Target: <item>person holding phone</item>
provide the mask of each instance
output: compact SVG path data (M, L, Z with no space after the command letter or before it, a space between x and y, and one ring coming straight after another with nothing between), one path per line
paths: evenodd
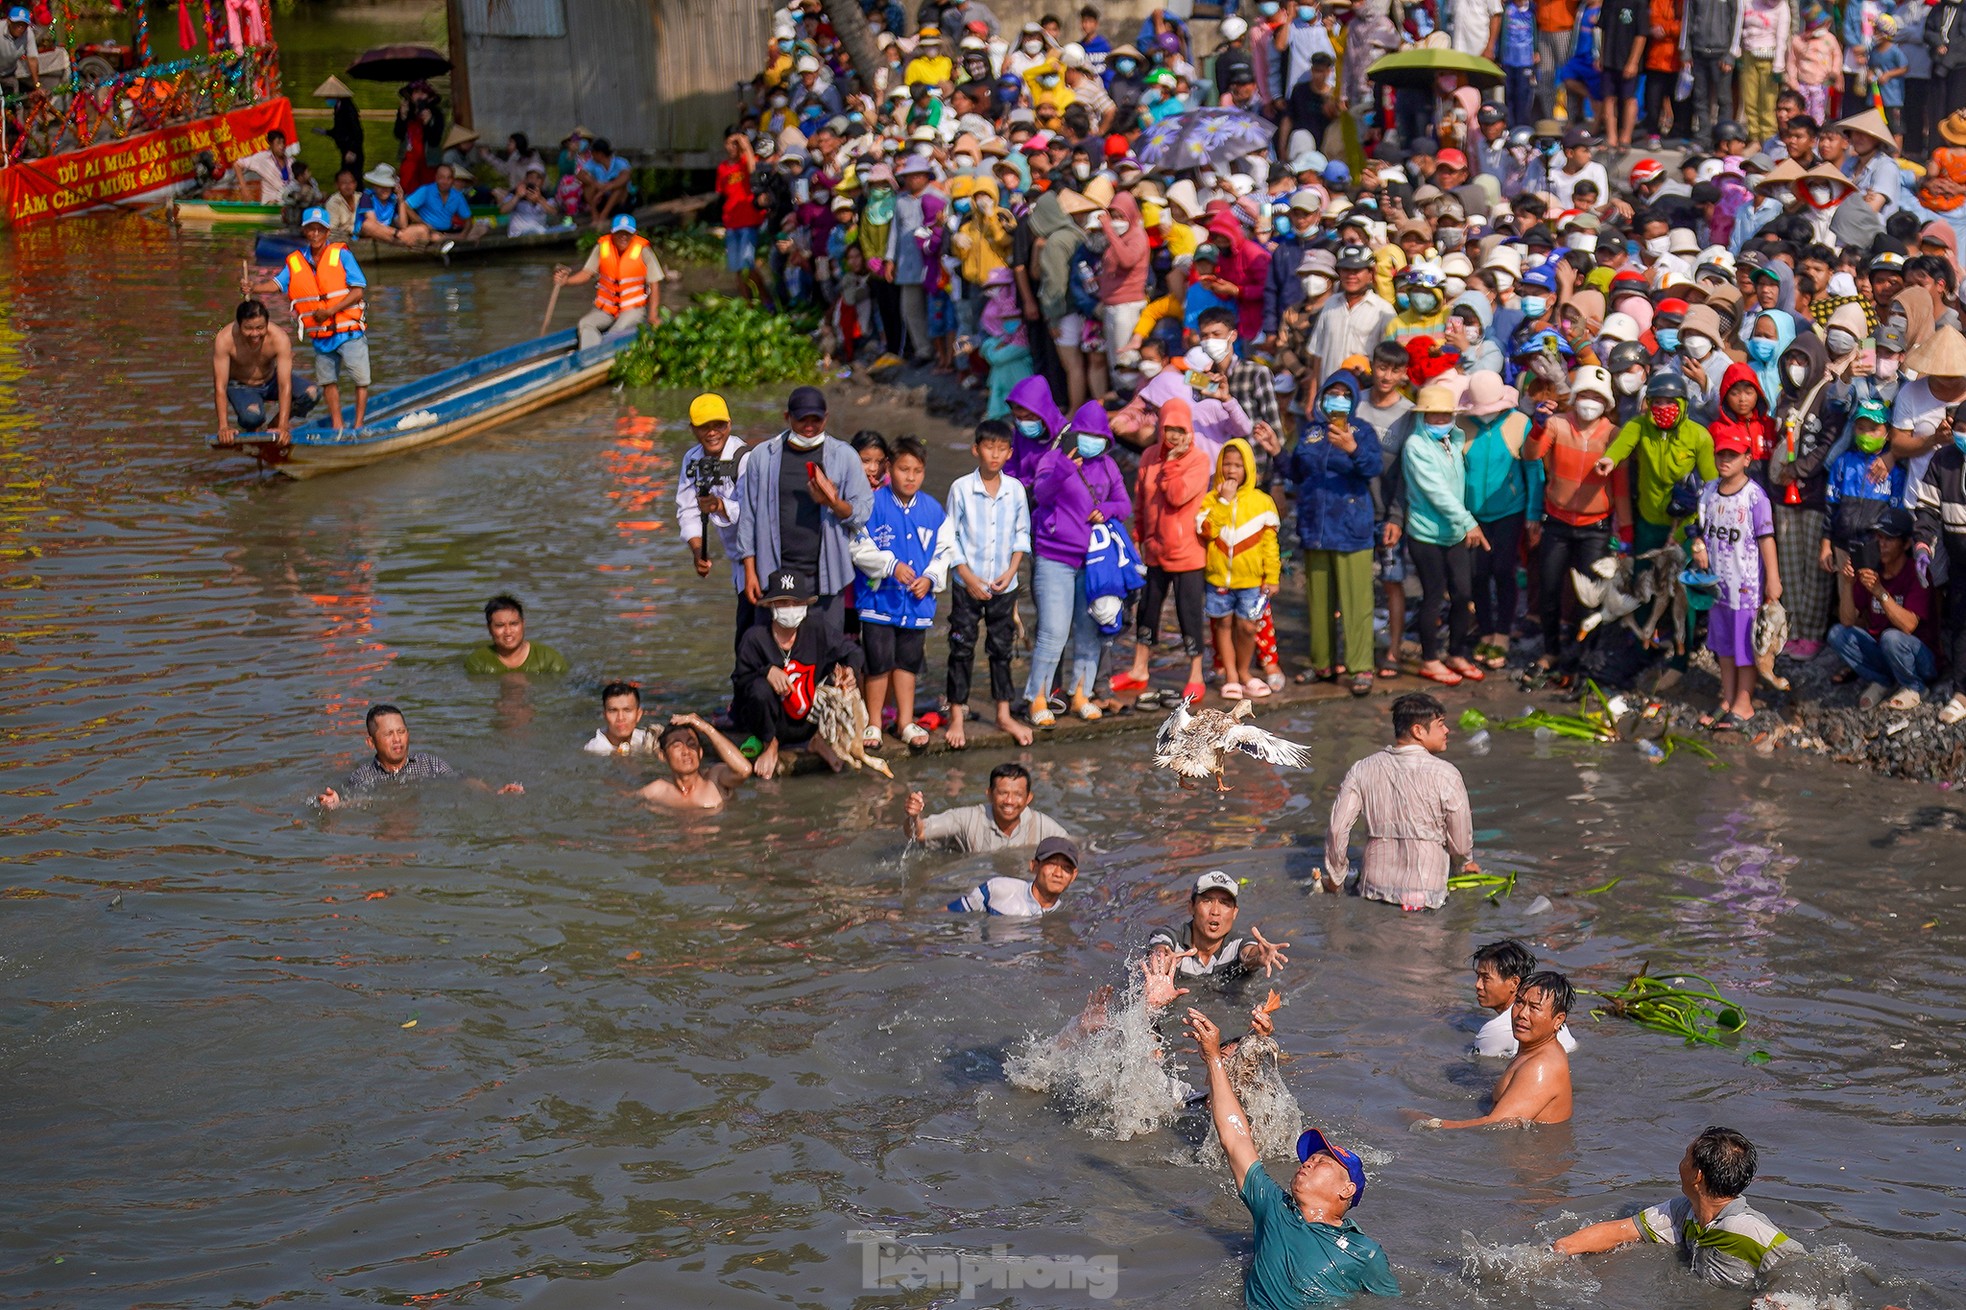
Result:
M1867 683L1858 698L1861 709L1874 710L1880 703L1896 712L1920 705L1927 685L1937 676L1933 593L1909 555L1914 518L1903 506L1891 505L1881 512L1871 539L1854 543L1842 574L1854 584L1840 598L1838 624L1830 629L1828 643L1841 661Z
M507 232L512 237L541 233L563 222L563 217L557 203L544 192L544 167L536 167L528 170L516 191L504 194L499 204L500 212L509 216Z
M817 387L799 386L790 393L785 413L787 430L749 450L740 480L737 540L730 554L743 565L743 599L755 607L763 600L766 578L787 571L817 581L810 607L843 632L844 592L854 575L850 542L872 511L873 494L858 454L845 442L827 434L827 399Z

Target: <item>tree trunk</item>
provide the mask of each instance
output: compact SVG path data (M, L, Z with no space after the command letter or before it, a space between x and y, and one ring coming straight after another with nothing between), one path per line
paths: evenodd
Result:
M881 93L875 75L884 66L858 0L823 0L824 10L833 29L846 51L852 71L858 75L862 87L868 95L877 96ZM840 87L844 97L846 88Z

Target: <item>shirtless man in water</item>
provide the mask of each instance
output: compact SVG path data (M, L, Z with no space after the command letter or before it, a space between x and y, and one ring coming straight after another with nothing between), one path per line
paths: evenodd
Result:
M321 395L318 385L309 381L296 396L292 376L292 339L284 329L272 324L265 305L249 298L237 307L234 323L219 330L214 341L213 365L218 419L217 446L235 446L240 431L257 432L270 426L278 446L289 445L292 418L305 416ZM277 402L276 414L267 411Z
M1495 1085L1490 1113L1474 1119L1444 1121L1435 1117L1414 1123L1415 1129L1454 1129L1568 1122L1572 1114L1572 1089L1567 1056L1559 1039L1574 993L1562 974L1541 970L1521 981L1512 1010L1512 1030L1520 1048Z
M728 738L697 714L675 714L658 739L657 748L673 776L652 781L638 793L647 801L670 809L713 811L723 808L730 791L754 773L751 763ZM722 761L705 770L703 740L706 736Z

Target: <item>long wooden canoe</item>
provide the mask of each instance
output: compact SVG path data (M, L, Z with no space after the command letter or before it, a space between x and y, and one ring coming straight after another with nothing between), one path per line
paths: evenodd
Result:
M358 262L365 266L376 263L449 263L462 259L478 259L531 250L573 246L583 228L576 224L568 223L546 231L514 237L495 231L475 241L446 240L419 247L399 246L364 238L348 243ZM282 264L289 254L305 248L305 239L289 232L261 234L254 242L254 260L263 267Z
M282 207L278 204L217 197L187 197L171 200L167 207L168 218L179 223L280 227L283 221ZM498 216L497 207L490 205L472 206L473 217L489 220Z
M372 393L364 427L336 432L319 419L293 428L291 445L281 449L265 434L244 432L233 446L220 446L214 436L207 443L220 452L247 451L267 466L298 479L354 468L473 435L604 384L614 355L633 339L627 338L580 351L572 329L488 353L418 381Z

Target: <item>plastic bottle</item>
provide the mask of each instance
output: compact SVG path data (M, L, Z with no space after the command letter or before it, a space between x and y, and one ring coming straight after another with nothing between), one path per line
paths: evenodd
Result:
M1488 754L1491 748L1491 737L1489 732L1484 729L1476 732L1467 738L1467 746L1472 753L1478 756L1484 756Z
M1650 739L1641 739L1636 743L1639 753L1649 761L1655 764L1663 762L1665 754L1662 748L1654 741Z

